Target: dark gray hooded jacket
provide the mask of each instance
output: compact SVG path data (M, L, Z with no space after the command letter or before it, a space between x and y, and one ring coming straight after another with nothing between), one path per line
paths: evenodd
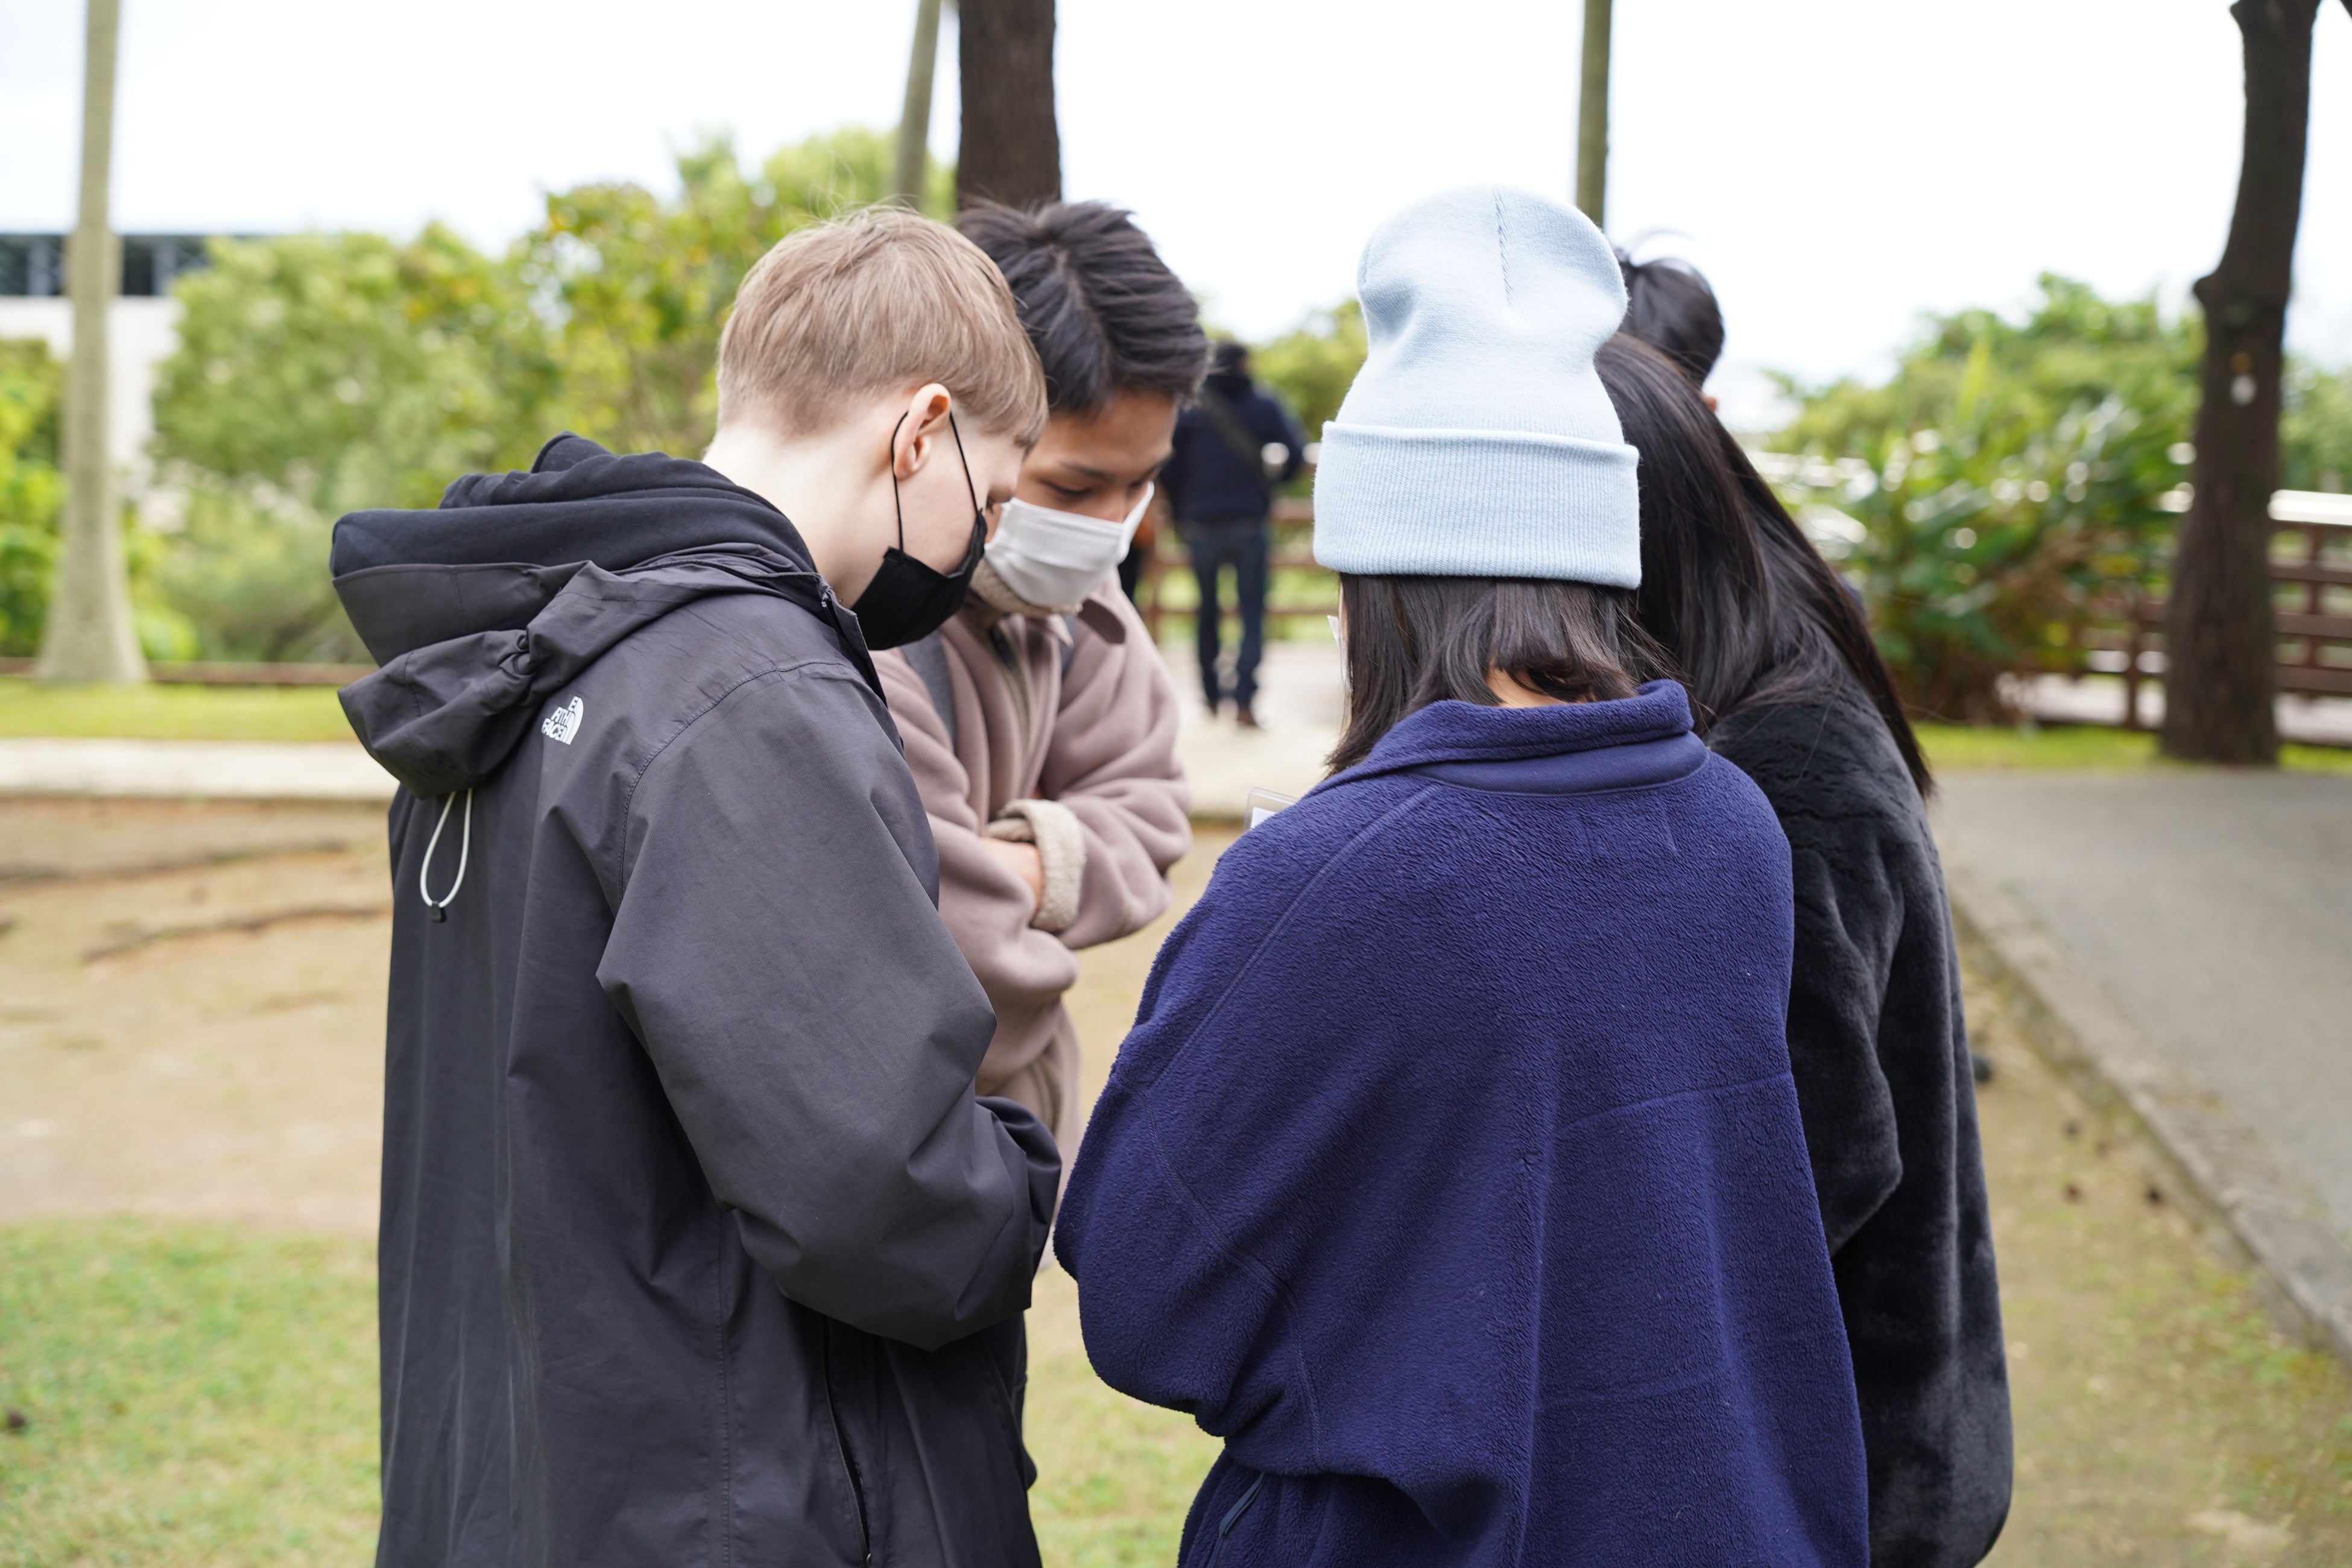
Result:
M460 479L436 512L358 512L336 527L336 587L383 668L343 693L362 742L404 784L390 814L394 889L381 1243L383 1564L1035 1564L1021 1436L1022 1324L1059 1175L1052 1139L1026 1110L971 1090L994 1022L982 992L936 916L936 851L853 618L835 605L783 515L698 464L558 437L529 473Z

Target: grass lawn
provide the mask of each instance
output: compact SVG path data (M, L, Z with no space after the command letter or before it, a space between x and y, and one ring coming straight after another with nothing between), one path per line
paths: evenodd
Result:
M122 1219L0 1226L0 1405L25 1418L21 1429L0 1430L0 1568L46 1568L68 1563L192 1565L363 1564L373 1554L377 1509L377 1394L373 1247L363 1241L263 1235L231 1227ZM1027 1429L1041 1476L1031 1502L1045 1560L1056 1568L1142 1568L1171 1562L1184 1511L1217 1447L1185 1417L1139 1405L1100 1384L1079 1343L1075 1289L1066 1275L1049 1269L1037 1282Z
M2128 771L2154 765L2173 766L2158 759L2154 734L2092 726L1975 727L1941 723L1920 723L1916 729L1930 764L1936 771L1983 769L2046 769ZM2282 747L2281 766L2292 771L2352 773L2352 749L2288 744Z
M0 678L0 738L37 736L292 742L351 741L353 737L331 689L152 686L137 688L50 688L19 678ZM2092 727L1980 728L1929 723L1918 727L1932 766L1940 770L2031 768L2127 770L2157 764L2153 735ZM2290 770L2352 772L2352 750L2289 745L2283 748L2282 764Z
M294 1565L364 1563L373 1555L376 1507L375 1311L373 1247L363 1242L252 1234L225 1227L111 1220L40 1223L0 1229L0 1395L10 1430L0 1431L0 1564L14 1568L79 1563Z
M0 737L58 737L283 742L352 741L352 731L331 688L205 687L190 685L125 687L50 687L20 678L0 678Z

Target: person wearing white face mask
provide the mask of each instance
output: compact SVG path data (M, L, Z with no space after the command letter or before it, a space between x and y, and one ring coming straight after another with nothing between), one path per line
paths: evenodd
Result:
M1149 507L1183 405L1206 371L1207 345L1192 297L1124 211L1096 202L1032 208L976 207L957 222L1003 272L1046 377L1051 414L958 614L933 636L877 656L877 666L940 850L940 912L995 1007L999 1026L977 1079L980 1093L1009 1097L1033 1109L1068 1148L1083 1128L1077 1033L1060 998L1078 976L1077 950L1132 932L1168 907L1167 868L1190 847L1188 789L1174 753L1180 704L1172 680L1115 575Z

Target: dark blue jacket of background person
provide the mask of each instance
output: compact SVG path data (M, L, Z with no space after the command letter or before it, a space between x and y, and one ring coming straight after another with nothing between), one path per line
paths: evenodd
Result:
M1212 523L1255 520L1268 514L1269 492L1197 406L1187 406L1180 416L1171 454L1159 476L1174 516L1181 522ZM1206 379L1205 388L1223 397L1257 447L1269 444L1284 445L1288 454L1277 478L1284 482L1295 477L1304 463L1304 440L1296 424L1283 407L1243 375L1213 374Z
M1788 843L1758 788L1694 737L1683 689L1657 682L1629 700L1509 710L1441 701L1405 719L1358 765L1244 836L1221 859L1209 889L1164 945L1079 1153L1056 1229L1058 1256L1077 1281L1087 1352L1107 1383L1148 1402L1189 1412L1226 1444L1190 1512L1181 1559L1185 1565L1863 1565L1867 1559L1864 1457L1855 1395L1784 1041L1793 912Z

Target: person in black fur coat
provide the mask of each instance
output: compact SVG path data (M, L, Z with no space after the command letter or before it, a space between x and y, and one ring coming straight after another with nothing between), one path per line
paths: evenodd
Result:
M2005 1357L1958 969L1940 865L1924 810L1932 780L1857 604L1705 404L1690 371L1622 331L1597 357L1601 376L1640 462L1643 623L1680 665L1712 746L1759 784L1790 840L1796 887L1796 950L1788 1024L1790 1052L1814 1179L1853 1363L1868 1461L1872 1562L1880 1568L1966 1568L1989 1553L2008 1515L2013 1468Z

